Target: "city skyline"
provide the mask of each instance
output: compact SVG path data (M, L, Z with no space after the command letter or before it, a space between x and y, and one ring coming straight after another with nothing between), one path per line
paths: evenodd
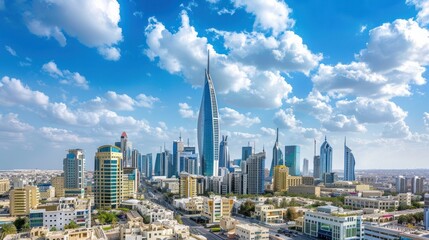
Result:
M416 0L402 1L351 1L346 4L328 0L323 6L297 1L190 1L174 4L140 2L136 3L110 0L100 7L88 3L76 8L73 3L52 2L48 18L40 11L47 3L7 2L0 4L0 27L5 33L0 40L0 135L4 159L2 169L38 168L47 169L61 169L64 150L77 148L85 150L87 170L92 170L97 147L116 142L121 132L126 132L134 147L142 154L153 153L154 161L160 147L167 143L167 149L173 151L172 142L182 133L183 139L190 139L191 146L197 146L197 120L204 82L203 76L208 49L211 55L211 74L217 93L221 129L219 136L228 136L228 146L231 160L240 158L242 146L256 146L255 153L266 149L266 169L271 163L276 128L280 128L279 145L300 145L300 162L307 157L311 169L313 165L313 139L321 142L326 134L333 149L333 169L343 169L344 151L342 139L346 136L356 158L356 169L387 168L427 168L427 151L429 140L428 86L426 82L428 61L425 57L429 45L425 6ZM82 19L76 20L63 13L71 9L78 9ZM44 154L40 148L50 148L49 155Z

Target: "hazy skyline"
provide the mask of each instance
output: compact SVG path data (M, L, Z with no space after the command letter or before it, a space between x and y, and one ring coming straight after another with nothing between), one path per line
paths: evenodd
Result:
M317 140L318 150L326 134L333 149L333 169L343 169L344 135L356 159L356 169L386 168L428 168L429 144L429 100L426 68L429 64L429 5L423 0L360 0L342 1L218 0L173 2L169 1L121 1L112 0L38 1L0 1L0 117L1 169L23 168L60 169L67 149L80 148L85 150L88 169L92 169L96 147L119 141L122 131L127 132L129 139L141 153L155 153L165 144L170 151L180 132L185 143L188 137L195 147L198 110L201 102L207 51L211 54L210 71L217 94L221 135L227 135L231 159L240 158L242 145L255 141L257 151L267 150L266 167L270 167L276 127L280 128L279 142L283 152L285 145L301 145L301 159L308 158L310 169L313 165L313 139Z

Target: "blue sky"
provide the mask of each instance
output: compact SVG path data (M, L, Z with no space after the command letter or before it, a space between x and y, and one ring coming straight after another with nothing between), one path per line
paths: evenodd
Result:
M92 169L94 152L98 146L118 141L122 131L126 131L133 146L143 153L155 152L165 143L168 149L180 134L194 146L196 142L196 118L200 104L208 49L211 53L211 73L217 92L221 122L221 134L229 135L231 158L240 158L242 147L251 141L259 152L265 147L267 154L266 166L270 164L275 128L280 127L282 145L301 145L301 158L313 159L313 138L320 144L326 134L334 150L334 169L343 169L343 142L345 137L356 158L357 169L380 168L426 168L429 145L429 102L426 68L429 64L429 2L421 0L338 1L260 0L155 1L73 0L0 1L0 137L2 153L1 169L26 168L61 169L66 148L82 148L86 151L87 169Z

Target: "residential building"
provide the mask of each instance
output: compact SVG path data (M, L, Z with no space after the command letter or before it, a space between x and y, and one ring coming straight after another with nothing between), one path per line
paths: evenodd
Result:
M119 230L119 235L120 239L129 240L145 240L172 239L176 239L172 228L167 227L159 223L155 224L131 223L120 225Z
M265 151L256 154L253 154L249 157L248 158L246 162L247 174L247 185L248 189L247 193L250 194L263 194L265 190L264 186L264 182L265 176L264 178L265 158Z
M400 193L395 197L398 201L400 206L411 206L412 199L412 195L409 191L408 193Z
M64 181L64 176L57 176L52 178L51 179L51 184L55 189L55 197L60 198L65 196Z
M421 194L423 193L423 189L425 178L416 176L414 176L411 180L411 192L414 194Z
M236 226L236 235L238 240L256 240L254 239L263 240L269 240L269 229L261 226L257 224L239 224L237 225Z
M301 176L300 163L300 147L295 145L290 145L292 146L285 146L285 155L284 153L285 163L286 165L289 169L289 174L292 176Z
M230 158L228 143L228 136L222 136L222 140L220 144L219 151L219 168L226 168L230 170L231 163Z
M120 148L115 146L109 145L103 145L98 148L95 157L94 164L95 162L94 171L94 199L95 207L99 209L103 209L118 208L123 199L123 179L122 162L123 153Z
M247 194L247 183L248 177L246 173L242 173L234 172L228 174L228 193L232 193L236 194L241 195Z
M82 149L69 149L67 155L63 160L64 182L64 191L66 196L74 196L74 195L78 196L83 197L85 193L85 157L84 153Z
M274 168L279 165L284 165L283 154L281 150L278 139L279 137L279 130L277 127L276 134L276 139L275 143L273 147L273 156L271 164L270 173L269 177L273 177L274 173Z
M355 159L351 149L346 145L346 140L345 138L344 145L344 180L347 181L354 181L356 180L355 175Z
M314 177L307 176L303 176L302 179L302 184L307 185L314 185Z
M43 188L40 184L36 187L38 187L40 200L49 200L53 198L55 198L55 188L49 184L42 184L44 185L48 185L44 187Z
M332 206L324 206L322 207L318 207L316 212L306 211L304 217L304 234L314 238L322 239L343 240L358 240L363 239L364 228L363 228L361 215L360 217L354 212L346 212L339 208Z
M219 140L220 134L219 117L218 108L215 90L212 79L211 79L209 63L209 57L208 55L207 68L205 71L205 83L203 89L203 94L198 118L197 135L202 171L202 176L217 176L219 160Z
M223 216L220 221L220 225L221 229L228 232L228 231L235 230L236 226L236 225L240 223L239 221L231 217L227 216Z
M194 214L197 213L201 213L203 210L204 202L204 198L200 196L195 196L197 197L187 198L173 199L173 206L177 208L181 209L188 213Z
M234 202L234 198L229 198L223 197L216 195L214 195L209 197L205 197L203 200L203 207L202 216L208 218L210 223L219 223L222 217L225 216L231 216L231 212L233 207Z
M25 216L29 214L31 209L33 209L37 207L39 203L39 199L40 199L38 188L35 186L26 186L22 188L16 188L10 191L9 200L10 198L10 212L11 216L15 217L16 216Z
M125 167L127 168L123 168L122 177L122 198L125 199L136 198L138 190L138 183L139 181L138 172L137 168L129 167Z
M42 240L108 240L108 238L103 230L101 226L98 227L90 228L69 229L62 231L50 231L50 229L46 227L36 227L31 229L29 234L31 238L18 238L21 239L35 240L33 239ZM19 239L17 238L11 238L14 239ZM10 236L12 235L8 235L8 237ZM28 235L28 233L25 234Z
M91 203L90 199L75 198L71 197L65 198L60 198L57 203L51 203L43 205L39 205L37 209L30 210L29 218L30 222L30 227L46 227L49 229L54 228L58 230L64 230L66 226L72 222L76 223L79 227L83 227L87 228L91 227Z
M180 197L185 198L191 198L197 196L198 192L197 189L199 188L197 187L198 179L202 179L202 176L199 176L191 174L185 172L181 172L180 175Z
M362 191L362 193L361 191L362 197L366 197L379 198L383 196L383 191L375 190L370 190L366 191Z
M302 176L309 176L309 160L306 158L304 158L303 161L303 167Z
M9 179L0 179L0 195L2 195L9 191L10 189L10 183Z
M141 158L141 154L137 149L133 149L131 153L131 165L129 167L137 169L137 171L141 172L140 171L139 168L140 166L139 161Z
M352 207L354 209L360 209L367 208L383 210L397 209L399 206L399 201L391 198L368 198L352 196L346 196L344 205Z
M301 185L297 186L289 186L288 193L291 194L307 195L311 196L320 197L321 188L317 186Z
M321 146L320 149L320 169L319 177L322 177L324 173L331 173L332 171L332 164L333 150L331 146L327 141L327 139L325 135L325 140Z
M147 216L149 218L149 222L152 223L156 221L167 220L173 220L174 218L174 212L163 207L150 201L146 200L142 201L138 204L135 207L138 213L142 215L143 217Z
M380 225L364 224L364 240L420 240L427 240L427 236L420 236L415 234L420 232L414 229L410 229L405 227L392 225L386 225L384 226Z
M302 185L302 177L298 176L290 176L289 173L289 168L284 165L279 165L274 168L273 187L274 192L283 191L288 191L289 187L292 186L297 186Z
M255 211L253 217L264 223L283 223L284 221L284 217L286 214L287 209L285 208L278 208L276 209L273 205L269 204L260 204L255 206Z

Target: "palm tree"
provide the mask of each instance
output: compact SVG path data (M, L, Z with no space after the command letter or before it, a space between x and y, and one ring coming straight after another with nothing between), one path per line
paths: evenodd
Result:
M16 226L13 224L6 224L2 225L2 230L0 235L0 239L4 239L7 235L12 234L16 234L17 232Z

